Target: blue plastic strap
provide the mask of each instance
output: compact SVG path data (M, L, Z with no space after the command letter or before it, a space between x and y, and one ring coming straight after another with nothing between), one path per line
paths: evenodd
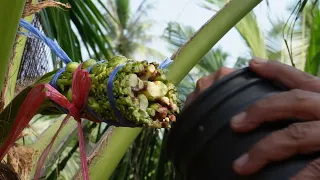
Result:
M124 66L124 64L117 66L111 73L108 79L107 86L107 93L109 102L116 116L120 122L122 124L123 124L125 120L123 116L121 114L116 106L116 102L113 93L113 82L116 75L120 68Z
M20 34L22 34L28 37L32 38L32 37L40 39L46 44L47 44L54 53L66 64L67 64L73 61L68 57L68 56L57 43L43 35L39 30L30 24L30 23L23 19L21 19L20 22L20 26L29 31L29 33L25 33L20 31L17 32Z
M93 66L91 66L86 70L90 73ZM101 60L101 61L96 62L99 64L105 62L105 60Z
M44 35L36 28L30 24L30 23L23 19L20 19L20 27L22 27L28 31L30 31L27 33L19 31L18 32L18 33L26 36L32 38L36 38L42 40L65 64L72 62L72 61L68 56L57 43L52 40L48 38ZM65 67L63 68L61 68L54 76L49 83L52 86L56 89L58 89L57 85L57 81L60 75L65 71ZM69 113L67 109L63 108L56 103L54 102L52 102L58 109L67 114Z
M62 68L58 71L56 73L50 81L49 84L54 87L54 88L58 90L57 83L58 79L61 75L61 74L65 72L66 68L64 67Z
M102 122L104 122L110 125L117 126L121 125L118 123L120 122L112 121L105 120L92 109L91 109L89 105L88 104L86 110L96 119ZM92 72L91 71L93 66L91 66L87 69L88 73ZM105 62L105 60L101 60L101 61L96 62L99 64Z
M57 83L58 78L60 77L63 72L65 72L65 67L62 68L58 71L56 73L50 81L49 84L53 87L58 90ZM70 112L65 108L62 107L55 102L53 100L52 102L56 108L57 108L63 112L67 114Z
M173 62L173 60L171 60L171 59L167 57L165 60L160 63L159 68L164 69L168 68Z

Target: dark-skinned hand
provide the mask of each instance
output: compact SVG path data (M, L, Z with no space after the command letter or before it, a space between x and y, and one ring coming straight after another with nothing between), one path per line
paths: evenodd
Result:
M284 129L271 133L257 143L246 153L241 156L234 162L233 167L234 171L241 175L249 175L257 172L269 163L284 160L298 154L306 154L320 151L320 89L320 79L316 77L296 69L292 67L273 60L271 61L255 58L249 62L249 68L259 75L265 78L278 81L290 88L291 90L271 95L258 101L249 107L244 111L233 117L230 124L232 129L236 132L240 133L249 132L264 122L279 121L283 119L295 117L303 120L306 122L294 123ZM208 76L202 78L198 80L196 88L187 98L186 103L186 107L206 89L212 85L212 83L235 70L229 68L223 67L216 72ZM295 175L291 180L320 180L320 159L316 159Z

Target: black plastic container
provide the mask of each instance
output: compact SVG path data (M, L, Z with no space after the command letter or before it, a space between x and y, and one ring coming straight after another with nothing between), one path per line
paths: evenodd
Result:
M299 155L282 162L270 164L256 174L249 176L241 176L235 173L232 168L233 161L241 155L249 150L252 145L271 132L281 129L298 120L294 119L290 119L271 123L266 123L253 131L246 133L235 133L230 127L230 121L232 117L260 99L271 94L289 90L278 83L267 80L258 76L247 68L243 68L228 75L216 82L181 113L169 134L167 144L167 155L174 164L176 168L182 175L184 179L219 180L286 180L293 176L315 158L320 154L307 155Z

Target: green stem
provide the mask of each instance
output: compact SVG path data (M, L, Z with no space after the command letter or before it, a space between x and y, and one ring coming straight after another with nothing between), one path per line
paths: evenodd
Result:
M0 50L0 89L2 90L6 75L11 55L12 55L12 50L15 40L20 19L22 16L26 0L4 0L0 2L0 24L2 24L1 28L0 29L1 43Z
M14 50L13 57L14 58L10 59L10 64L11 64L8 68L7 75L5 76L9 78L7 78L3 88L4 106L5 108L13 98L15 93L15 88L18 75L18 73L25 46L27 39L27 37L22 35L17 35L17 38ZM31 23L35 15L31 15L24 18L24 19L30 23ZM33 0L32 3L34 4L38 2L38 0ZM25 29L21 31L25 32Z
M140 128L124 128L122 127L116 128L111 127L107 131L102 139L99 141L97 149L92 153L93 157L88 158L93 161L90 163L90 167L89 171L90 179L95 180L105 179L109 179L114 170L117 166L119 162L127 151L129 147L134 141L137 136L138 136L142 129ZM80 170L75 179L79 179L81 176L81 172ZM127 137L128 133L131 135ZM125 149L124 147L125 144Z
M209 50L234 26L257 5L263 0L234 0L231 1L205 24L201 29L172 56L174 63L169 67L168 79L172 82L177 85ZM107 138L107 145L101 148L100 152L101 156L97 156L97 163L92 163L89 168L90 176L92 180L109 179L115 169L129 147L142 130L141 128L114 128L111 135Z
M194 36L190 38L187 42L174 53L171 58L174 62L169 69L168 78L171 82L175 84L179 84L180 82L198 62L229 30L233 27L247 14L256 6L263 0L233 0L228 2L224 7L203 26L198 30Z
M69 120L60 132L55 141L51 151L46 159L45 164L46 166L43 168L41 176L46 175L50 170L57 160L58 158L69 144L76 136L77 138L77 122L72 118L69 119ZM37 166L37 160L40 156L43 151L47 146L58 129L63 119L66 115L61 115L40 137L35 143L28 145L27 146L39 152L35 158L34 165L32 170L30 174L30 178L32 178L34 174L36 166ZM87 126L88 121L84 121L82 125L83 128L86 124Z

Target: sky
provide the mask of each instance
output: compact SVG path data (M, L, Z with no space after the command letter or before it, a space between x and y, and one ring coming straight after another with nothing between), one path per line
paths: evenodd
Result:
M190 25L196 30L198 29L215 14L213 12L200 7L200 4L204 2L204 0L151 0L154 4L155 8L150 11L148 17L156 21L154 28L149 32L157 36L161 36L169 21L172 21L180 23L184 25ZM285 10L288 4L298 1L296 0L269 0L269 8L267 5L265 0L254 9L255 14L256 13L259 24L262 29L266 30L272 28L267 18L275 19L277 18L286 20L289 15ZM231 29L214 47L220 47L231 55L228 60L232 64L237 57L241 55L249 55L249 51L244 42L236 31L235 29ZM170 57L171 55L168 50L167 45L164 41L159 39L155 39L150 45L151 47L156 49L163 53L166 56ZM132 0L131 3L132 9L136 9L139 4L142 0ZM142 55L141 58L145 58Z

